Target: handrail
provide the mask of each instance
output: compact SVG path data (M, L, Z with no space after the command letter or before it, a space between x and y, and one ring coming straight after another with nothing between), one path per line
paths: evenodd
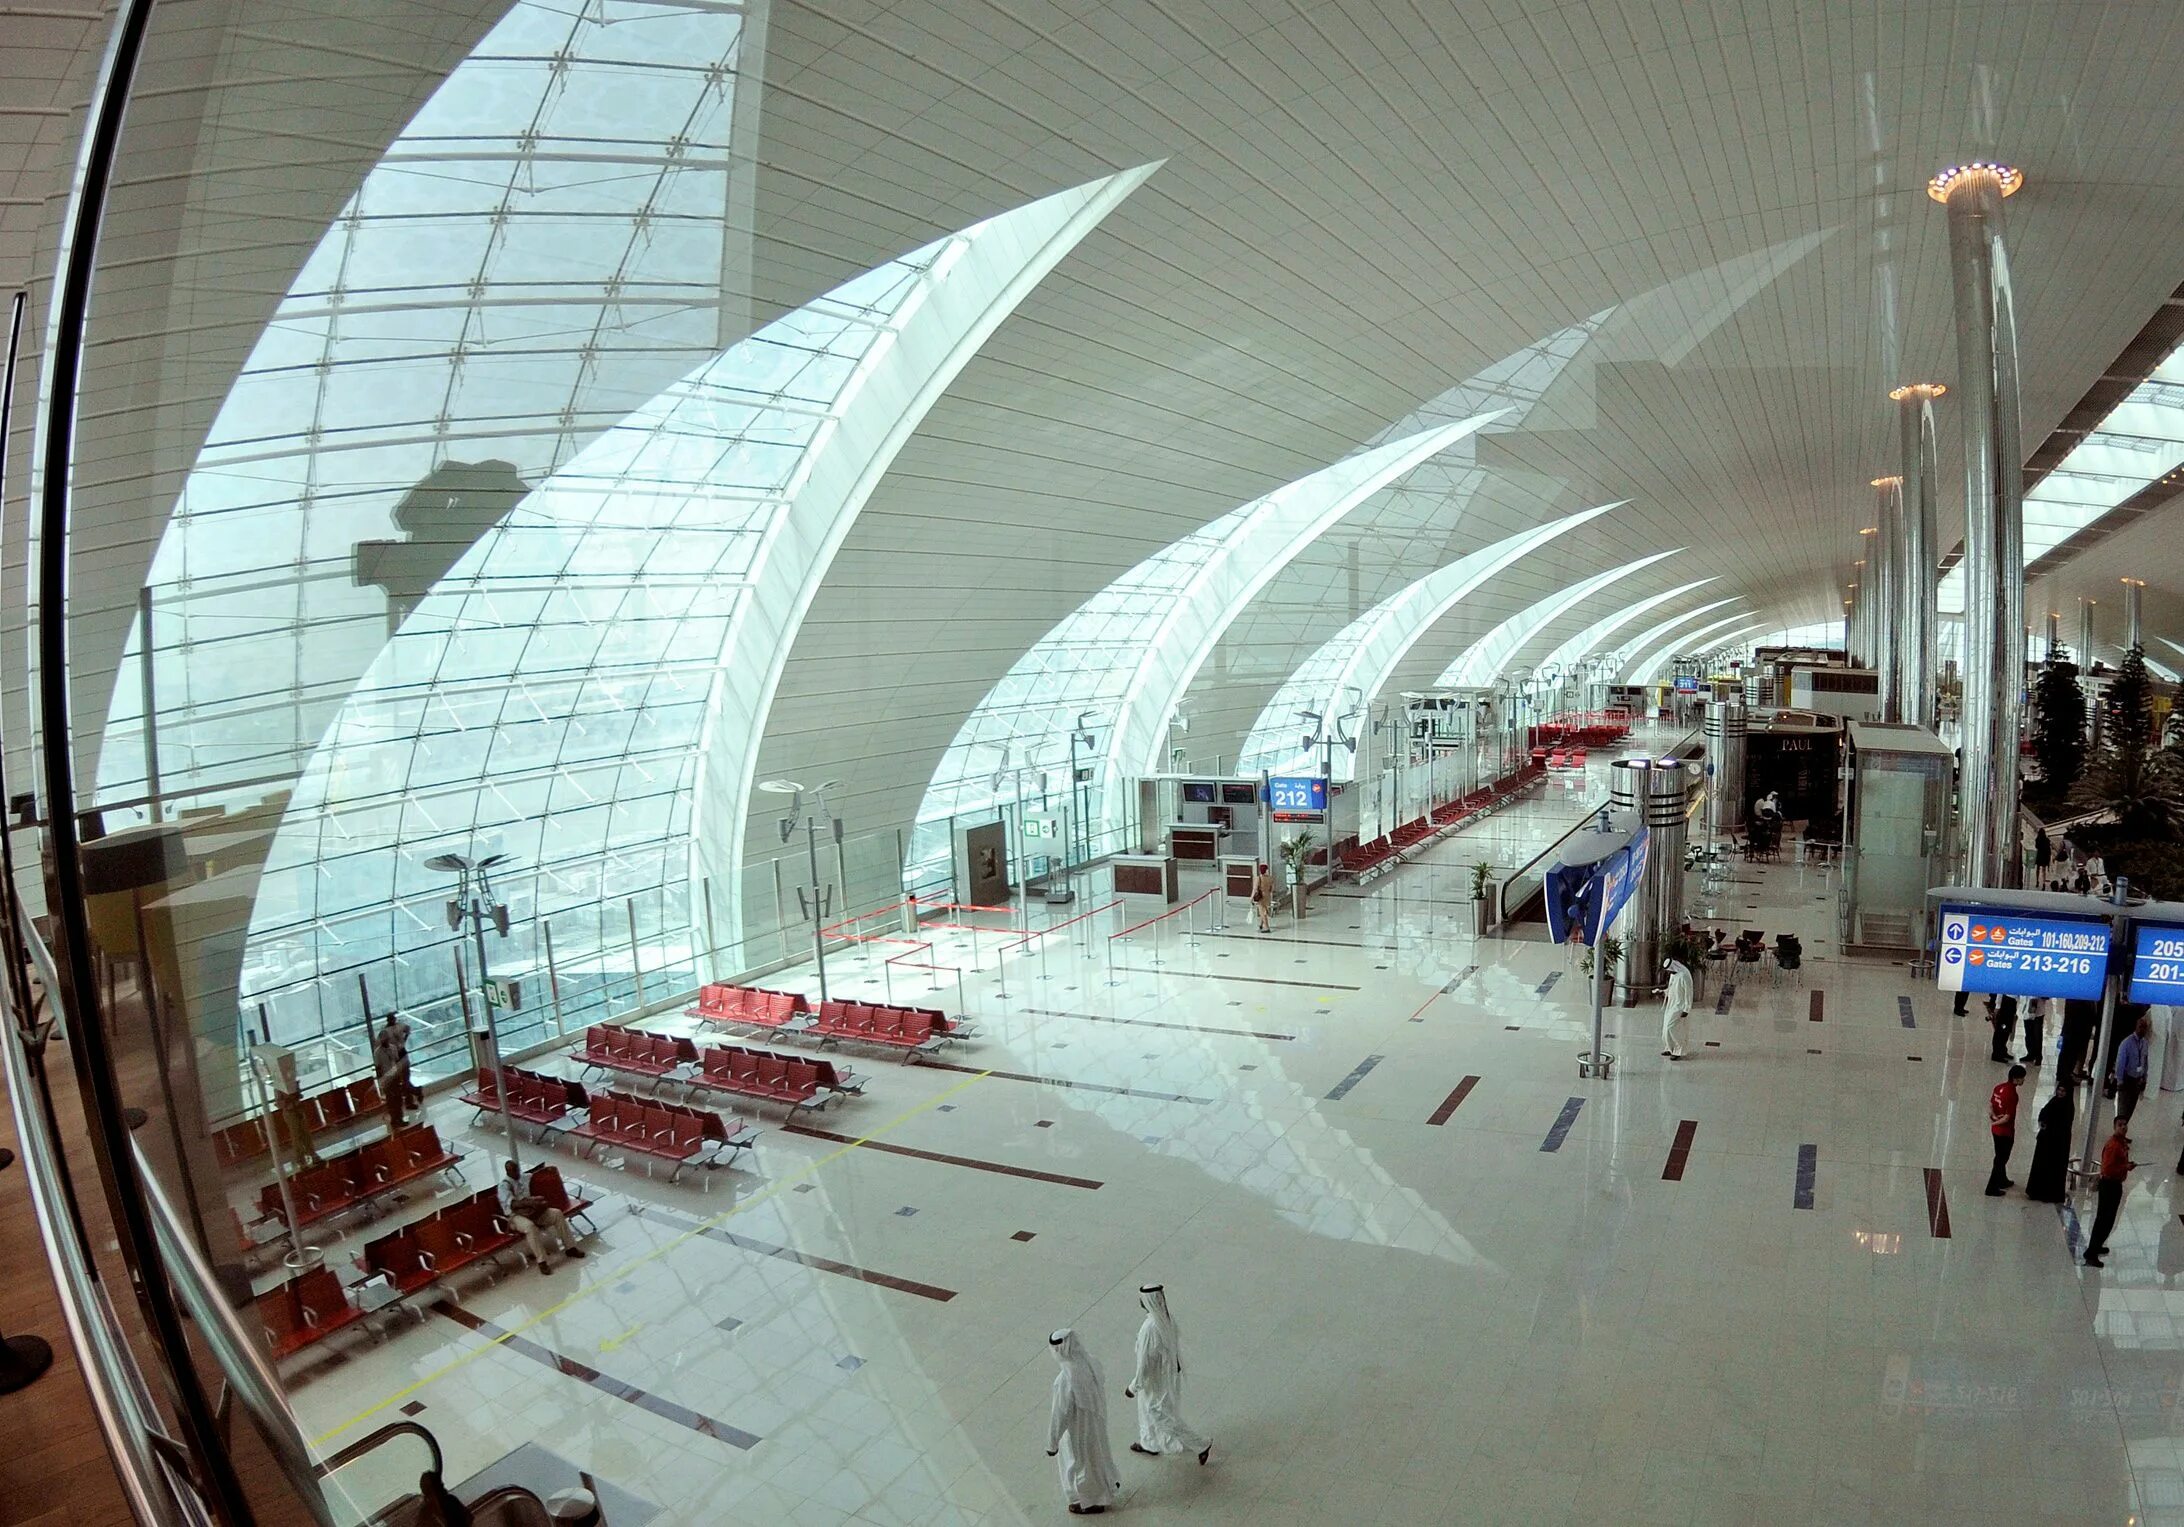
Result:
M1190 910L1194 907L1220 893L1220 887L1207 891L1187 902L1108 936L1110 942Z
M140 1178L159 1252L174 1274L171 1282L230 1386L240 1398L313 1519L324 1527L339 1527L315 1482L321 1471L309 1454L269 1356L242 1324L235 1311L220 1295L220 1282L194 1239L184 1230L162 1184L132 1137L130 1143L134 1168Z
M328 1475L373 1451L394 1436L412 1434L423 1438L430 1456L432 1473L444 1476L445 1469L442 1451L435 1434L419 1423L406 1419L385 1424L320 1460L315 1467L320 1476Z
M166 1525L210 1522L185 1492L175 1489L152 1440L165 1424L139 1397L144 1386L132 1354L116 1332L112 1312L103 1297L103 1285L67 1223L66 1199L58 1175L59 1146L43 1110L37 1105L23 1050L23 1020L4 987L0 987L0 1004L6 1004L9 1038L0 1044L0 1064L14 1108L16 1128L29 1196L69 1337L80 1359L79 1369L108 1448L114 1454L116 1478L138 1522ZM167 1490L154 1489L153 1480L168 1480Z

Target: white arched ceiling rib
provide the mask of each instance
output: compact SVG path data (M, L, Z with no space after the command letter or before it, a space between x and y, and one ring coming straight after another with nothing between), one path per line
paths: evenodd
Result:
M1839 620L1809 623L1793 627L1779 627L1764 635L1758 645L1788 647L1840 647L1844 628Z
M1352 707L1364 712L1414 644L1457 603L1523 556L1620 505L1618 500L1505 538L1425 575L1385 599L1326 641L1283 683L1255 720L1238 762L1241 772L1286 769L1293 763L1316 768L1317 760L1291 740L1305 727L1298 712L1316 708L1331 722ZM1351 762L1345 749L1335 749L1335 778L1349 779Z
M1046 198L868 272L718 355L591 443L484 534L426 594L350 697L303 777L276 839L254 912L255 996L390 960L397 1001L410 954L447 937L434 912L447 884L419 861L445 848L509 856L499 888L520 922L551 914L563 963L627 969L628 905L642 899L655 950L682 929L706 747L724 724L738 729L727 770L746 777L776 661L833 546L909 430L989 331L1075 241L1150 172L1140 169ZM740 827L741 802L722 806ZM424 984L445 991L444 970Z
M1663 620L1622 644L1620 649L1633 662L1638 655L1649 651L1654 643L1664 638L1672 631L1706 614L1734 603L1739 596L1730 596L1712 601ZM1627 660L1623 665L1626 674L1630 665ZM1629 682L1620 677L1616 682Z
M1692 581L1626 606L1581 631L1557 647L1543 661L1539 667L1566 670L1608 647L1608 639L1625 625L1663 604L1715 581L1717 576Z
M1158 168L1157 162L1114 175L989 221L957 244L963 264L956 278L937 287L923 310L902 328L891 351L875 361L860 406L843 418L838 439L813 458L791 515L755 571L752 598L736 615L705 733L691 873L727 893L730 927L743 928L745 852L756 763L781 673L811 600L858 512L912 431L986 339L1060 260L1115 207Z
M1111 817L1119 807L1121 776L1161 769L1167 724L1210 652L1240 613L1279 571L1322 534L1399 478L1501 416L1498 410L1418 432L1346 458L1232 511L1167 546L1081 604L1019 659L966 718L936 769L920 808L906 874L913 882L948 853L947 818L991 810L1002 796L994 784L1004 770L1066 768L1076 719L1089 710L1099 715L1097 753L1086 759L1101 771L1098 797Z
M1704 652L1709 641L1720 641L1763 628L1764 623L1750 623L1751 611L1740 611L1669 640L1632 666L1621 682L1630 685L1645 685L1655 681L1663 668L1679 654Z
M258 794L304 765L351 688L423 592L508 508L591 439L720 351L730 245L749 233L732 216L750 152L730 145L745 60L740 10L703 0L601 8L519 0L443 81L369 172L296 276L223 403L175 504L146 581L152 603L160 767L169 794L253 780ZM96 778L106 799L143 793L142 693L122 683L112 699Z
M1563 614L1594 594L1682 550L1676 547L1597 574L1547 596L1502 621L1450 664L1436 681L1436 688L1490 688L1513 657Z

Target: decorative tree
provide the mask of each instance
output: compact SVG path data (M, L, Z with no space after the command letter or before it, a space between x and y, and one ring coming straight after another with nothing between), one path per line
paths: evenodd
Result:
M2178 782L2178 760L2154 746L2151 687L2140 646L2131 647L2103 700L2104 723L2102 745L2078 793L2083 804L2106 809L2115 817L2115 833L2120 842L2173 839L2184 805Z
M2152 742L2152 691L2141 645L2134 644L2126 654L2116 677L2108 687L2103 700L2106 740L2110 750L2143 752Z
M2060 798L2070 791L2083 773L2086 750L2086 702L2078 678L2078 669L2065 648L2052 648L2037 677L2033 692L2032 748L2044 795Z

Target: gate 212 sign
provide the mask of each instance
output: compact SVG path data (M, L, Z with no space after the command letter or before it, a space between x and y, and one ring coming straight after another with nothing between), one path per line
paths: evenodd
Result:
M2083 999L2099 999L2106 978L2111 932L2106 921L2027 915L1993 908L1944 906L1941 910L1937 957L1940 990Z

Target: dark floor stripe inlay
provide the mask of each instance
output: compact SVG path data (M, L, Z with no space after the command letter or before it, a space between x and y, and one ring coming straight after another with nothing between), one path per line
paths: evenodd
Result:
M1930 1234L1935 1238L1951 1238L1950 1216L1941 1171L1928 1167L1924 1172Z
M1441 995L1452 995L1455 990L1479 971L1480 965L1472 964L1467 966L1440 989Z
M509 1331L453 1303L443 1301L432 1306L435 1312L507 1349L582 1382L600 1392L742 1450L753 1449L764 1439L608 1375L526 1337Z
M1560 1149L1585 1103L1584 1097L1569 1097L1540 1147L1541 1152L1554 1152Z
M1809 1009L1809 1021L1815 1023L1824 1022L1824 995L1821 989L1815 988L1810 992Z
M1562 972L1557 971L1549 974L1535 989L1535 995L1543 998L1547 996L1561 977Z
M919 1063L928 1068L972 1075L980 1075L1038 1085L1163 1101L1208 1105L1214 1100L1207 1098L1147 1091L1118 1086L996 1070L936 1060L926 1060Z
M1290 1042L1298 1037L1292 1034L1243 1030L1090 1014L1061 1010L1025 1008L1024 1012L1035 1015L1060 1017L1093 1022L1125 1025L1233 1037L1248 1037L1267 1041Z
M1897 999L1899 1016L1902 1027L1909 1029L1916 1027L1913 1002L1909 996L1900 995Z
M1267 984L1308 989L1353 992L1360 990L1358 986L1350 984L1291 980L1291 979L1243 976L1217 972L1203 972L1166 968L1137 967L1118 964L1112 968L1118 971L1258 984Z
M784 1260L816 1270L849 1277L868 1284L910 1294L938 1302L948 1302L956 1297L956 1291L865 1269L844 1262L743 1236L719 1226L697 1221L671 1210L648 1205L641 1217L656 1220L739 1249Z
M1340 1100L1385 1058L1377 1053L1368 1056L1330 1091L1323 1100L1328 1101Z
M1725 1015L1729 1013L1737 989L1735 982L1724 982L1717 997L1714 1009L1715 1015Z
M1475 1075L1467 1075L1461 1079L1457 1086L1429 1117L1428 1124L1435 1126L1444 1125L1448 1119L1464 1101L1480 1078Z
M1697 1121L1687 1119L1680 1121L1665 1163L1661 1179L1668 1181L1682 1181L1697 1126Z
M1798 1163L1795 1182L1794 1208L1808 1210L1814 1209L1814 1192L1817 1164L1817 1144L1806 1143L1799 1146Z
M895 1155L1086 1190L1096 1190L1103 1186L1100 1181L1024 1168L991 1161L925 1150L837 1133L798 1122L784 1124L785 1132Z

